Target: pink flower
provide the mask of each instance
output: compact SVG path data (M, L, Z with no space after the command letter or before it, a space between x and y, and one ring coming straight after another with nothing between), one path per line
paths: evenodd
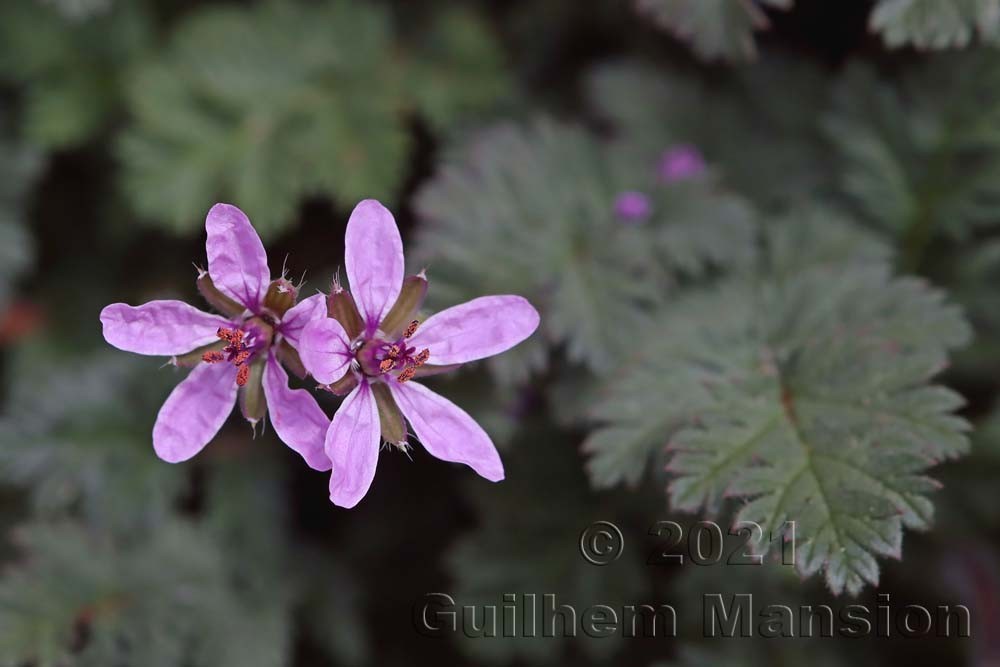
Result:
M626 191L619 194L615 201L614 207L615 213L622 221L630 223L637 223L645 221L652 212L652 205L648 196L641 192L635 191Z
M153 446L159 458L172 463L192 458L212 439L225 422L239 396L243 415L254 425L267 412L278 436L317 470L330 470L331 464L324 452L324 435L330 423L312 395L303 389L291 390L281 360L303 377L306 373L296 351L304 325L327 314L323 295L317 294L296 304L298 289L282 276L272 281L261 241L244 212L228 204L215 204L206 217L208 272L200 271L197 287L209 303L225 315L209 314L180 301L160 300L134 307L123 303L110 304L100 313L105 341L125 351L149 355L169 355L174 366L195 366L188 376L173 390L159 412L153 431Z
M334 466L329 486L332 503L351 508L365 496L374 477L381 440L404 449L408 445L404 417L425 449L438 459L466 464L489 481L502 481L505 472L495 447L486 432L465 412L450 401L411 379L450 370L464 363L498 354L528 338L539 325L539 315L527 300L518 296L487 296L441 311L420 324L415 318L428 286L423 273L405 278L402 242L392 214L376 200L364 200L356 206L347 225L345 241L345 262L351 293L336 284L329 298L329 318L311 321L302 332L300 347L303 362L316 379L337 393L348 393L326 432L325 449Z
M689 144L682 144L671 147L662 154L658 167L658 175L661 182L670 183L681 181L701 176L706 170L705 160L697 147Z

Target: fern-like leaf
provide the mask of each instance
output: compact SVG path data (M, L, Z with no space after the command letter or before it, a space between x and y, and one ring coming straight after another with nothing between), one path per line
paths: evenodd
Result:
M794 0L765 0L758 2L751 0L637 0L637 9L659 26L691 45L696 54L703 59L750 60L756 56L756 47L753 36L755 31L767 29L770 24L761 5L784 10L791 8Z
M870 15L869 24L871 30L880 33L887 46L894 48L909 45L923 49L941 49L967 46L977 34L986 41L994 41L1000 32L1000 0L953 0L947 3L936 0L879 0Z
M418 261L430 267L434 296L446 305L485 293L519 293L542 308L544 333L491 366L506 380L518 380L546 363L545 341L565 345L568 358L597 371L610 368L645 320L644 311L661 300L680 275L702 272L706 267L744 263L753 228L752 213L743 200L726 193L710 177L667 186L655 183L655 160L636 160L609 148L581 129L540 121L527 128L506 125L494 128L466 144L418 195L417 208L423 220L418 239ZM629 224L616 217L614 204L619 192L635 189L647 191L652 202L652 216L641 224Z
M825 126L832 144L842 157L841 186L868 219L899 236L904 246L904 264L913 269L930 242L940 236L963 239L977 228L995 224L1000 217L1000 134L996 129L996 120L1000 115L1000 97L997 93L1000 76L1000 61L994 53L985 52L943 56L904 79L898 87L887 86L873 71L860 65L849 69L836 89L834 109L825 117Z
M196 229L210 205L220 199L239 201L263 236L273 235L292 219L296 205L306 196L323 194L345 203L368 197L388 199L395 195L404 177L411 139L406 112L426 110L436 120L445 121L492 98L503 85L483 72L498 62L484 33L475 50L439 39L433 57L396 57L388 14L374 5L352 0L336 0L312 6L287 3L265 3L251 9L214 8L198 12L178 27L164 56L139 68L131 79L130 98L135 124L120 141L125 187L139 212L180 232ZM468 56L477 59L478 68L462 60ZM464 74L476 84L465 85Z
M609 423L590 438L584 447L595 455L590 467L596 483L636 479L651 451L668 443L671 503L678 509L717 511L726 496L746 499L738 518L755 521L771 531L789 520L797 522L797 566L806 575L823 568L830 589L855 593L865 584L878 582L877 556L900 556L902 527L927 528L934 509L926 496L936 485L923 474L929 466L967 451L966 422L952 414L963 402L954 391L926 384L946 363L948 350L966 342L970 332L958 309L943 303L942 295L914 279L892 279L886 265L861 252L862 261L788 264L781 249L802 253L780 226L768 230L764 246L771 249L756 276L692 294L667 309L655 329L672 333L653 337L597 416Z

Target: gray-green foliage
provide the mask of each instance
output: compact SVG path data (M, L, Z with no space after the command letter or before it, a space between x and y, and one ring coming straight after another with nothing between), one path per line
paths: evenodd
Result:
M950 0L946 2L939 0L880 0L873 9L869 19L869 25L872 30L881 33L886 45L894 49L908 44L923 49L941 49L967 46L977 35L984 41L994 42L1000 32L1000 2L996 0Z
M61 148L82 143L107 128L111 120L120 113L123 99L122 76L128 64L143 53L151 36L150 17L146 0L122 1L112 8L106 0L102 11L90 11L81 3L76 3L78 12L66 14L74 11L69 2L47 3L37 0L12 0L0 4L0 77L23 84L22 110L24 135L32 141L46 147Z
M119 143L125 189L138 212L179 232L195 229L212 203L221 200L239 202L263 236L271 236L291 220L298 202L309 195L328 195L346 204L366 197L393 198L405 176L411 141L409 115L426 113L435 123L444 123L458 113L491 101L506 88L496 67L499 59L486 31L472 25L469 16L447 15L441 20L465 21L474 43L454 38L436 40L428 58L397 49L389 16L382 8L353 0L332 0L314 5L268 2L254 8L218 7L198 12L176 27L166 54L135 69L131 78L129 100L134 122Z
M655 159L639 159L604 143L580 128L539 120L526 127L504 125L495 127L465 143L416 198L422 225L417 241L417 259L428 266L433 296L440 304L450 304L483 294L514 293L524 295L542 311L542 333L490 365L503 380L518 380L547 363L547 344L564 345L569 359L597 371L609 369L623 354L646 318L644 312L663 299L684 275L701 273L713 266L745 262L753 224L750 208L709 176L675 184L657 184ZM628 190L644 191L650 196L654 209L648 221L630 224L616 217L614 206L618 193Z
M174 667L178 664L277 667L286 663L289 641L288 615L281 590L266 598L253 599L230 570L231 564L240 562L208 530L190 521L173 518L127 539L68 521L25 525L17 532L22 561L8 570L0 583L0 664L13 666L29 663L45 667L72 665L100 667L117 664ZM279 581L276 571L257 572L261 584ZM240 555L249 561L249 551Z
M996 129L1000 111L997 82L1000 75L1000 51L984 50L973 53L941 57L912 72L897 85L889 85L870 68L859 65L848 68L835 92L834 106L825 116L825 128L842 161L840 180L844 190L868 219L903 239L906 264L915 265L931 240L937 237L967 238L975 229L995 224L1000 215L1000 133Z
M557 605L570 604L578 609L596 602L616 606L634 602L643 590L643 568L637 550L625 551L621 560L609 568L597 569L580 556L580 532L590 521L609 518L599 498L589 491L585 476L581 473L572 440L542 424L529 421L517 437L506 457L507 481L493 492L469 494L479 515L491 519L458 540L444 556L456 582L452 594L457 606L502 605L502 593L538 593L537 604L543 604L542 593L556 596ZM531 664L548 664L571 645L596 658L606 658L622 645L617 637L590 639L579 629L580 617L565 632L573 631L575 639L561 638L564 628L557 623L553 637L541 636L550 630L547 614L538 614L537 636L502 640L498 617L497 638L460 640L459 648L471 657L491 663L508 663L519 658Z
M855 592L879 579L876 556L899 556L903 527L927 529L934 509L926 495L937 487L923 473L929 466L967 451L966 422L952 414L963 402L955 392L926 382L946 365L948 350L965 343L970 333L960 311L919 280L892 277L877 248L858 235L847 259L829 261L808 251L809 244L827 254L831 247L819 240L838 222L820 216L813 221L795 219L766 227L760 268L751 274L688 294L663 310L654 333L593 417L604 425L587 439L592 478L599 486L639 479L652 452L665 449L672 505L680 509L717 511L726 496L747 499L737 517L761 523L765 530L777 529L786 519L798 522L797 566L805 575L824 569L831 590ZM837 232L850 239L849 229Z
M153 424L149 410L166 396L173 373L153 367L146 361L108 352L86 359L66 355L49 346L38 346L21 351L12 374L15 380L7 390L8 399L0 421L0 479L29 488L35 507L43 515L60 515L76 510L98 523L122 527L135 521L146 522L164 517L180 489L184 477L178 469L164 466L150 455L149 436ZM120 502L120 498L143 495L142 513Z
M4 137L0 137L0 311L6 309L11 294L11 284L30 264L33 253L32 240L24 227L25 207L29 187L33 182L41 165L40 155L33 149ZM0 116L0 122L6 119Z
M727 184L762 206L781 205L802 197L804 192L819 194L830 189L830 159L814 118L826 108L827 89L821 69L806 63L771 56L756 63L722 75L710 81L679 71L626 62L607 63L593 69L587 78L587 98L599 117L611 125L619 149L630 154L636 163L653 160L666 146L692 143L702 151Z
M792 7L794 0L764 0L760 3L753 0L637 0L637 8L657 25L689 44L698 56L707 60L720 59L735 61L753 59L757 52L753 32L769 28L770 23L764 11L764 7L786 10Z

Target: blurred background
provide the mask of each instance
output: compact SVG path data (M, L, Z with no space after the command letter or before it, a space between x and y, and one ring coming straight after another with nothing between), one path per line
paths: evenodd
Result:
M440 664L583 665L1000 665L1000 418L994 415L1000 365L1000 6L999 0L545 0L401 1L4 0L0 5L0 561L0 664L14 666L296 666ZM241 206L261 233L275 272L282 261L308 292L327 288L343 257L343 227L357 200L377 197L397 215L412 271L428 266L431 311L483 294L522 293L542 311L542 329L514 351L429 384L469 410L495 439L507 468L507 481L494 485L423 452L383 451L371 493L351 512L329 504L326 475L311 471L268 430L261 436L235 415L195 461L170 466L154 456L150 434L157 410L183 371L112 349L101 338L98 314L106 303L178 298L200 305L192 264L204 264L204 215L217 200ZM675 638L468 638L457 632L430 639L414 630L412 611L429 592L447 592L461 605L502 604L503 593L550 593L573 606L671 603L680 616ZM755 605L848 605L967 605L973 636L706 639L702 627L702 595L752 593ZM742 517L773 527L797 520L798 568L783 565L776 547L759 567L693 564L686 535L703 518L727 527ZM580 557L580 532L597 519L616 522L626 542L621 559L599 568ZM686 534L679 542L647 534L657 521L676 521ZM664 548L686 563L648 564ZM785 469L798 460L811 465L805 477ZM779 427L758 428L774 408Z

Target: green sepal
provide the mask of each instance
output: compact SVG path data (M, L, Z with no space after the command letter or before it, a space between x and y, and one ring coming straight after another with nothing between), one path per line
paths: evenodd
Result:
M420 274L407 277L404 281L398 298L388 313L383 319L380 328L389 340L393 340L399 337L410 322L414 320L416 315L423 303L428 287L428 282L422 271Z
M326 387L330 392L338 396L345 396L358 385L358 381L356 373L352 372L348 372L344 377Z
M207 272L201 272L196 282L198 290L206 301L214 308L221 313L229 317L235 318L240 316L245 312L246 308L234 300L222 293L214 284L210 276Z
M288 370L301 379L305 379L309 374L303 363L297 350L289 344L287 340L282 340L280 344L275 348L278 360L288 368Z
M202 362L203 355L207 352L216 351L221 351L226 345L225 341L220 340L198 348L186 354L173 356L171 362L174 366L189 367L193 367Z
M344 329L348 336L352 340L362 333L364 329L364 323L353 298L347 290L335 286L333 292L327 297L328 315L338 321Z
M380 382L370 384L377 405L381 430L381 436L384 441L397 445L406 442L407 438L403 417L387 385Z
M267 405L262 386L262 378L265 365L265 360L262 356L251 363L247 384L240 389L240 405L243 416L254 425L263 418L267 410Z

